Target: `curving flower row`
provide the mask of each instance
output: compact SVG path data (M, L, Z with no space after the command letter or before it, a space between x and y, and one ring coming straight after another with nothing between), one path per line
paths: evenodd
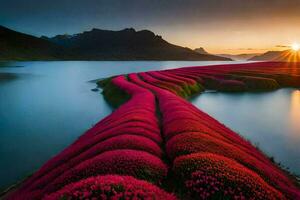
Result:
M172 69L159 72L154 72L162 74L170 79L174 78L175 75L177 79L186 79L185 83L192 86L192 83L186 80L192 79L205 87L205 89L211 89L220 91L233 92L263 90L273 90L282 87L300 87L300 68L299 63L270 62L264 63L252 63L244 64L224 65L220 65L200 67L188 67L176 69ZM169 81L164 77L156 77L159 79ZM177 85L181 85L179 82Z
M245 173L253 174L262 178L264 184L279 194L283 193L290 198L294 198L299 196L299 191L285 173L272 163L259 151L248 142L235 133L206 114L200 111L192 105L183 99L173 94L154 84L150 84L149 81L144 81L143 77L138 74L129 74L128 76L130 81L148 89L155 93L158 99L162 120L162 131L166 141L166 152L171 161L175 161L178 156L187 156L196 153L211 153L217 156L223 156L232 161L237 163L245 169ZM266 186L258 189L267 193ZM190 176L197 170L188 172ZM189 169L192 166L184 166ZM179 175L176 169L175 174ZM184 178L181 183L185 183ZM187 190L192 190L188 186ZM234 198L233 193L230 197Z
M122 199L151 200L158 200L162 199L167 200L174 200L177 198L175 196L166 192L154 185L145 181L139 180L134 178L130 176L125 176L108 175L104 176L99 176L93 177L86 179L67 185L60 190L45 197L44 200L70 199L100 199L107 200L105 199L117 200Z
M263 200L282 199L286 199L283 195L265 182L260 176L234 161L225 157L209 153L196 153L176 158L174 162L174 171L185 180L185 185L191 196L197 199L259 199Z
M87 177L105 174L115 174L128 175L133 176L137 178L146 180L150 182L156 183L160 183L164 178L167 174L167 166L163 163L161 159L151 154L142 151L132 150L114 150L112 151L107 151L92 158L81 163L65 172L52 182L45 187L44 190L47 193L55 191L60 188L69 183L83 179Z

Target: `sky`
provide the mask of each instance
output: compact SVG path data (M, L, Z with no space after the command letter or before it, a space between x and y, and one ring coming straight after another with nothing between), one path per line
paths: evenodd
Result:
M300 42L300 0L0 0L0 24L15 30L38 36L44 35L49 36L53 36L57 34L71 34L80 32L95 28L114 30L120 30L126 28L132 27L138 30L147 29L152 31L161 36L168 41L175 44L191 48L204 47L208 52L215 53L261 53L270 50L283 50L293 43Z

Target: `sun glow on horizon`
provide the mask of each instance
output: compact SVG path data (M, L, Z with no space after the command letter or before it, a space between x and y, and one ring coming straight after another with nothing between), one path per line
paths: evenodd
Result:
M300 44L296 43L292 43L294 44L290 45L290 50L286 51L283 51L283 53L278 55L275 60L291 62L299 63L300 61Z
M293 43L291 46L292 50L297 51L299 51L300 49L300 45L297 43Z
M290 126L291 130L294 134L293 133L292 138L293 140L298 139L298 140L300 139L300 135L298 134L300 130L300 126L299 122L300 118L300 90L295 90L297 91L292 92L291 96L290 119Z

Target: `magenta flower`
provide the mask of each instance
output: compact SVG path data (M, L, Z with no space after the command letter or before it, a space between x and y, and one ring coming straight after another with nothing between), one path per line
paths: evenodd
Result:
M214 198L219 197L233 199L259 199L263 200L272 199L285 199L281 192L280 192L269 185L259 176L254 172L250 170L231 159L211 153L196 153L176 158L174 162L174 172L185 181L185 185L191 196L196 197L200 197L200 199Z
M169 200L176 200L177 198L172 194L166 192L154 185L148 182L136 179L130 176L107 175L105 176L100 176L92 177L67 185L58 191L46 196L42 199L46 200L69 199L119 199L126 199L147 200L145 199L154 200L162 200L160 199Z

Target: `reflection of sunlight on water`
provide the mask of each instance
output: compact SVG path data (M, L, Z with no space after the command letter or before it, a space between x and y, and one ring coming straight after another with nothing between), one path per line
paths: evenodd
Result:
M300 90L297 90L293 92L291 96L291 103L290 118L291 130L293 134L292 139L295 139L300 140Z

